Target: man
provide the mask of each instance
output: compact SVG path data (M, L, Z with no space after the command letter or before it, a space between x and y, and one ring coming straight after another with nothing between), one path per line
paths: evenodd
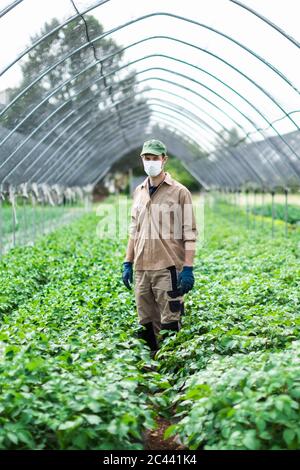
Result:
M180 316L184 313L183 295L191 290L194 284L193 265L195 250L197 231L191 195L188 189L183 185L171 178L170 174L164 170L168 158L166 146L162 142L153 139L145 142L141 154L145 172L149 176L134 190L131 217L130 233L125 260L123 264L123 282L130 290L133 279L133 263L135 268L135 297L141 329L138 336L146 341L151 350L153 357L158 348L158 339L160 330L179 331L180 327Z

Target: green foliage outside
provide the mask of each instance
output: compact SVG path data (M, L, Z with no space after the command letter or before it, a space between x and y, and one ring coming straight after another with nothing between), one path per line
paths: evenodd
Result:
M299 378L300 350L300 274L299 251L300 230L295 231L285 238L281 230L273 240L270 234L271 222L265 221L265 227L247 230L243 213L237 214L235 219L228 217L228 212L219 207L217 212L205 211L205 244L199 251L195 265L196 288L187 296L184 326L175 339L170 341L158 354L159 372L167 375L171 387L159 397L167 415L170 405L176 408L177 423L167 433L178 433L186 446L192 449L285 449L300 448L300 382Z
M157 371L145 372L144 365L150 361L148 349L133 336L137 329L137 317L133 291L127 291L121 280L121 267L127 241L96 237L97 215L85 215L82 219L43 238L33 247L12 249L0 262L1 304L2 316L0 334L0 448L5 449L135 449L143 447L142 436L144 430L154 425L153 418L158 413L174 421L167 434L179 434L182 441L189 449L294 449L300 447L300 296L299 229L295 229L286 239L279 231L274 240L270 236L270 224L267 220L261 229L246 229L245 214L237 213L234 221L220 205L217 211L207 205L205 213L205 244L199 247L195 264L195 289L185 297L185 311L183 327L176 337L166 337L156 359Z
M1 283L2 288L0 301L2 316L0 335L0 449L132 449L141 448L141 437L143 429L153 426L153 412L147 404L148 376L141 374L141 365L149 355L140 342L132 337L137 324L131 300L121 284L119 268L121 257L119 242L107 240L100 242L96 236L96 225L98 220L95 215L88 215L69 227L61 229L46 237L33 247L13 249L0 263Z
M289 204L287 212L287 222L293 224L300 223L300 207ZM254 214L263 216L272 217L272 204L266 204L266 205L254 207L251 212ZM274 205L274 218L281 220L285 220L286 218L285 205L276 203Z
M40 33L31 38L30 45L35 43L43 36L48 35L29 52L26 58L21 65L22 78L20 85L6 90L9 94L9 102L17 97L16 101L0 120L0 124L6 128L13 129L19 122L18 131L27 134L39 126L42 120L53 113L52 117L43 125L43 132L54 127L56 121L66 115L76 107L81 110L82 115L79 124L88 119L93 120L108 117L108 113L113 111L110 106L111 102L109 87L113 87L118 81L118 100L130 98L128 109L135 107L138 101L141 105L145 102L134 97L135 75L131 72L121 78L116 70L120 65L124 53L115 41L110 38L100 38L93 43L93 48L89 45L82 47L87 42L85 25L79 16L61 28L57 28L60 23L57 18L53 18L44 24ZM93 15L85 15L90 40L100 37L104 31L102 24ZM74 124L68 132L64 134L65 139L74 132ZM95 55L98 60L103 60L103 72L100 63L95 61ZM102 130L107 126L107 121L103 119ZM31 115L26 117L36 106L38 108ZM101 79L101 74L108 75L105 79Z
M34 207L28 204L24 206L21 204L16 207L17 222L15 226L15 232L24 231L29 231L33 229L33 225L38 226L50 222L55 222L62 218L69 209L70 205L66 208L63 206L43 206L38 204ZM3 235L11 233L13 230L13 213L11 205L5 205L0 210L0 233ZM70 207L81 207L77 204Z
M187 187L191 191L200 191L200 185L198 181L187 171L183 165L180 160L174 157L169 157L165 168L171 175L175 179L179 182Z

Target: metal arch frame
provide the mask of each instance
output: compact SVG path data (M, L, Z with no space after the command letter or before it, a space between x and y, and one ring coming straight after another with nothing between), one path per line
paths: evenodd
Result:
M198 178L197 178L201 183L202 185L203 181L201 181L201 179L199 175L198 174ZM198 165L199 168L199 162L203 161L203 159L202 159L199 161L199 160L197 161ZM109 149L110 149L110 145L112 144L109 143L107 144ZM214 179L216 182L216 176L217 176L216 174ZM225 183L223 182L225 181L221 182L221 185ZM213 168L216 170L216 167ZM229 181L225 182L228 183L228 182ZM173 136L172 138L174 138ZM162 130L161 131L162 133ZM102 173L102 170L101 171Z
M72 152L72 147L76 145L77 145L78 142L76 141L69 147L68 151L71 152ZM77 133L81 132L83 126L84 127L87 125L84 125L75 133ZM92 129L88 129L87 134L88 134L91 132L93 132L93 127ZM49 167L48 171L53 171L54 166L55 165L51 166L51 170ZM99 124L98 123L94 126L94 127L96 130ZM62 154L60 157L61 160L65 155L66 154ZM59 166L59 162L57 159L55 163L56 165L58 164ZM121 101L126 101L131 98L127 98ZM86 137L84 136L86 135L82 136L81 136L79 140ZM74 160L72 160L71 164L73 164ZM44 174L44 178L46 175L47 174ZM114 132L114 128L112 131ZM177 109L177 108L178 107L174 108ZM103 136L100 137L103 138ZM161 101L160 99L159 101ZM172 104L171 102L170 104ZM181 110L182 112L182 109ZM194 123L194 120L193 121ZM32 177L33 179L33 176Z
M190 171L202 185L205 189L209 189L207 182L203 177L206 178L208 174L208 182L211 177L210 170L206 167L206 161L204 169L202 164L205 158L197 159L197 178L194 171ZM173 135L170 135L169 128L164 127L158 130L158 136L168 144L166 145L170 145L169 140L170 138L173 144ZM181 160L185 167L188 161L189 167L188 171L193 168L194 162L194 157L193 155L187 160ZM176 144L176 151L178 146L178 143L182 145L183 148L182 153L185 155L187 142L183 141L180 137ZM216 175L215 181L220 182L219 175ZM172 127L171 130L172 133ZM180 148L179 151L180 153Z
M20 146L16 149L14 153L9 156L9 158L13 156L19 149L23 145L32 137L41 126L63 107L70 102L71 102L74 97L71 97L73 98L69 100L64 103L60 106L52 113L30 134L29 134L28 138L24 140ZM253 126L255 128L257 127L256 126L250 118L241 112L238 108L234 107L234 108L238 113L242 114L244 118L250 122ZM192 79L189 77L182 75L184 74L179 74L180 75L191 80L195 83L199 84L201 83L196 80ZM74 96L77 96L81 92L87 89L89 87L85 87L81 90ZM176 72L167 70L168 69L164 69L166 71L170 73L178 74ZM103 79L103 77L99 78L91 83L95 83L98 81ZM212 93L216 94L213 90L208 87L205 88L209 89ZM233 106L232 103L228 102L228 99L226 102L231 106ZM225 99L224 98L217 94L218 98L219 97L223 100ZM280 135L278 136L288 145ZM265 136L261 133L263 132L257 131L262 134L263 138L265 138ZM264 118L268 124L269 124L269 121L265 118ZM3 166L8 160L8 159L1 165ZM130 62L130 64L126 64L123 68L131 64ZM161 69L163 68L151 68L154 69ZM109 75L114 72L110 72L110 73L106 75ZM140 60L144 60L142 59L137 59ZM148 69L146 70L150 70L152 69ZM258 109L257 112L259 112Z
M208 164L212 165L212 163L207 159L196 160L195 161L193 157L189 162L189 169L193 169L193 174L196 174L200 173L203 177L207 178L207 184L211 184L211 180L213 185L217 182L220 184L220 187L224 186L225 182L221 180L221 185L219 178L218 173L222 172L222 168L215 164L213 164L213 178L211 178L210 167ZM249 182L250 180L246 178L241 183ZM200 163L204 162L204 168ZM236 183L235 187L239 187ZM164 135L162 129L162 135ZM221 162L222 166L224 162ZM232 187L232 184L229 186Z
M224 111L219 108L221 112L222 110L222 112ZM189 91L193 92L192 91L192 90L189 89ZM51 147L52 142L50 145ZM71 111L70 115L72 113ZM231 117L229 116L228 116L229 118ZM154 78L157 79L159 78ZM147 80L147 79L146 78L146 80ZM174 82L174 84L175 84L175 83ZM177 85L177 84L176 83L176 85ZM196 93L196 92L195 91L195 93ZM83 104L83 106L84 106L84 105ZM64 117L64 119L65 119L65 118ZM240 127L241 127L241 126L240 125Z
M173 105L172 111L177 111L183 116L181 117L185 117L195 124L196 126L199 125L200 129L202 129L208 132L209 136L211 136L211 132L217 135L219 135L217 131L209 124L207 123L202 119L197 117L192 111L186 110L181 106L177 104L170 102L172 101L158 99L154 97L153 98L149 97L147 101L148 106L152 104L153 101L155 103L154 104L161 102L167 105ZM223 141L225 142L225 138L222 136L220 136ZM185 125L189 125L186 122L182 121ZM207 142L213 146L212 142L207 141Z
M57 87L54 93L59 90L82 74L100 64L102 65L105 61L110 59L131 48L144 42L155 39L167 39L196 49L213 57L232 69L246 79L269 99L273 104L279 108L288 119L296 126L297 125L290 117L273 96L256 82L230 63L213 53L192 43L168 36L162 35L157 35L144 38L128 45L109 55L101 59L98 59L91 63ZM0 113L0 117L16 102L34 86L40 80L59 65L72 56L76 52L72 51L65 59L62 59L52 65L43 72L18 94ZM238 96L243 99L245 98L227 83L205 69L188 62L163 54L152 55L144 56L138 60L142 60L152 57L162 57L176 61L192 67L208 75L212 78L216 80L229 89ZM51 98L52 94L48 95L48 99ZM114 70L118 72L119 68ZM247 103L251 106L251 102ZM265 117L264 119L269 122Z
M44 35L36 41L29 47L27 48L15 58L15 60L10 63L3 68L0 72L0 77L10 68L37 46L43 41L53 34L58 31L71 22L94 9L99 7L104 4L111 0L99 0L98 4L91 6L78 14L77 13L69 18L58 26L54 28L49 32ZM25 0L15 0L19 3Z
M89 142L90 140L90 134L94 133L98 136L97 143L99 140L99 144L103 142L104 141L107 134L110 135L111 133L114 137L116 130L116 128L110 127L105 134L106 135L98 135L98 127L98 123L96 123L90 130L89 128L83 137L85 139L88 135L89 137ZM64 163L66 163L66 168L64 169L68 170L70 166L76 163L76 153L77 153L81 152L76 149L75 152L75 159L73 153L73 158L71 162L68 160ZM74 142L71 147L67 148L67 152L72 152L72 147L73 147L78 144L78 142ZM139 117L140 110L136 110L138 111L134 113L135 115L134 119L136 119L137 114ZM61 166L57 169L56 173L61 173L61 170L62 171ZM95 147L95 142L93 141L91 145L93 147ZM82 140L82 136L80 136L78 141ZM53 171L53 165L50 170ZM83 142L84 146L85 142ZM149 118L150 120L150 115ZM118 126L117 129L118 131Z
M298 177L297 173L296 176ZM188 78L190 77L185 77ZM239 110L238 109L238 111L239 111ZM245 115L245 117L246 117L246 116ZM277 149L276 150L277 152Z
M290 35L287 34L284 30L264 16L259 13L255 10L241 2L237 0L228 0L232 3L246 10L264 22L269 26L274 29L287 39L297 47L300 48L300 44L295 38Z
M61 158L72 151L72 159L65 159L62 163L58 162L58 167L56 170L55 165L51 165L47 171L43 174L43 178L46 178L48 173L52 171L52 177L56 177L56 173L61 178L65 170L69 171L69 168L77 163L77 155L79 159L82 152L89 151L89 144L84 141L80 137L76 140L65 150L64 154L60 155L59 161L63 159ZM89 128L84 134L84 138L88 136L92 131L98 133L99 137L99 145L103 146L102 145L104 141L103 138L106 136L107 132L116 134L120 129L117 122L116 122L114 127L110 126L103 134L99 134L98 130L99 126L99 122L91 129ZM105 120L111 120L117 117L116 116L106 116ZM150 118L150 114L149 110L146 117L149 123ZM69 165L71 162L72 161L72 165ZM74 154L73 152L74 147Z
M152 88L145 89L145 91L161 91L172 95L185 101L194 106L195 106L205 114L213 120L224 130L227 130L223 126L223 124L213 116L205 110L200 107L193 102L182 96L171 92L161 88L150 87ZM162 79L158 77L149 77L139 81L137 84L140 85L140 84L150 80L156 80L170 83L174 86L185 89L186 91L191 92L201 97L197 92L181 85L181 86L174 82ZM236 121L233 121L237 127L242 130L245 135L244 140L254 134L258 132L258 130L252 131L246 133L242 126ZM232 120L231 116L225 113L222 108L217 108L220 112L225 114L228 118L228 119ZM268 130L269 126L266 128L260 128L259 130L263 132ZM278 121L284 119L280 118L272 122L273 124ZM296 110L292 113L300 113L300 110ZM212 105L214 103L208 102ZM252 141L253 143L256 141Z
M108 172L110 168L110 165L106 167L106 169L101 168L100 174L99 172L96 177L92 182L92 184L94 184ZM139 144L140 146L140 132L138 132L138 139L136 144L132 146L132 150L134 150ZM182 143L180 144L184 145L184 142L177 136L173 136L172 134L172 141L176 140L176 141ZM204 187L209 188L206 184L198 174L198 180ZM110 153L111 151L111 142L108 142L107 146L109 150ZM121 144L121 140L119 137L120 146L118 147L122 148ZM94 172L94 169L92 169L92 172ZM77 172L78 174L78 170L77 168ZM117 157L116 162L118 159Z
M85 113L78 117L75 121L72 122L74 123L79 120L81 120L84 115L88 113ZM81 107L85 107L86 105L90 100L86 101L82 106L81 104ZM52 146L53 145L53 141L49 144L48 148ZM65 131L66 129L67 131L70 126L70 125L62 132L64 133ZM57 138L58 140L61 136L61 133ZM141 90L141 93L145 92L143 91L145 90ZM43 152L41 153L45 153L47 150L47 149ZM174 84L178 86L180 86L175 83ZM47 137L48 137L48 135L44 136ZM62 147L64 144L63 142ZM178 95L179 97L181 96L179 95ZM42 141L44 139L43 137ZM56 152L55 150L54 154ZM147 78L146 80L148 80Z
M216 171L220 171L219 167L215 166L214 164L213 170L214 172L212 182L213 185L218 181ZM111 142L107 143L107 147L109 147L109 151L111 151ZM199 162L196 163L198 163L197 168L198 172L199 170L203 172L200 167ZM229 184L225 185L227 187L233 188L232 184L227 182ZM160 134L164 131L161 128L160 131L156 134ZM201 180L200 175L198 175L198 179L202 184ZM94 169L92 167L91 173L93 174L94 173ZM222 185L224 186L224 181L221 181L221 187ZM140 145L140 139L138 139L138 145ZM235 188L240 187L236 183ZM121 151L123 148L123 144L120 148ZM184 148L183 153L187 152ZM207 182L210 183L210 177ZM240 181L241 183L245 183L245 181ZM77 174L81 172L77 170ZM193 162L189 161L190 165ZM174 136L172 136L172 139L174 139ZM204 160L200 160L201 163ZM205 171L206 175L207 171ZM97 176L96 181L98 178ZM82 167L82 162L81 165ZM102 168L101 171L102 173Z
M107 171L111 166L111 164L118 160L119 157L115 158L107 158L107 153L104 153L104 156L102 153L101 160L100 169L101 169L100 173ZM83 160L77 167L73 169L72 173L69 175L68 180L72 180L76 181L77 176L82 170L82 166L88 162ZM105 144L101 146L101 151L109 149L108 155L110 156L114 143L110 140ZM93 166L97 165L97 161L89 161L89 167L85 170L85 174L92 172L94 172ZM114 142L120 142L120 147L123 148L124 146L124 142L122 134L118 134L114 139ZM140 125L138 129L139 129L139 134L144 127ZM147 124L147 119L143 117L143 121ZM128 137L132 135L131 130L128 134ZM131 146L127 147L127 151L130 151L130 147ZM88 150L88 152L94 152L93 148L92 150ZM91 179L88 176L87 180Z
M72 101L73 98L79 95L81 92L86 90L91 85L87 85L89 86L85 87L77 93L71 99L67 101L61 106L56 109L58 110L56 110L42 122L40 126L34 130L35 131L30 134L29 133L28 139L32 137L34 134L39 128L44 123L58 111L67 104ZM244 115L245 119L248 119L251 124L252 122L253 127L255 127L255 124L249 119L245 116ZM198 84L200 82L194 81L195 82ZM97 81L101 79L101 78L97 80ZM236 107L235 109L238 111ZM15 150L19 150L19 148ZM203 95L202 98L204 99ZM26 143L26 139L25 142L23 143ZM145 71L140 72L141 73ZM268 121L267 121L268 123L270 122ZM151 69L146 69L149 70ZM91 82L94 83L96 82ZM202 95L197 95L200 96ZM236 121L235 122L237 125ZM5 161L4 164L6 163Z
M96 182L102 179L109 170L111 168L109 167L103 171L97 174L96 178L93 179L95 180L92 180L92 184L96 184ZM198 180L203 187L207 190L210 188L202 178L201 175L197 175L196 179ZM133 146L131 150L134 150L138 144L138 141L137 144ZM184 145L184 142L180 144Z
M249 177L249 172L247 176ZM277 173L277 176L275 172L275 174L277 177L278 175ZM226 165L228 162L227 160ZM111 132L113 132L112 130ZM230 182L232 183L232 181ZM98 140L99 140L99 139L98 138ZM101 142L101 139L100 140ZM93 145L93 144L92 143L92 145ZM221 161L221 163L222 163L222 162ZM240 163L240 162L239 161L239 163ZM232 185L233 184L231 184L231 185Z
M111 167L112 166L108 166L104 171L102 170L95 176L97 177L93 179L95 180L92 180L92 184L95 184L97 181L105 176ZM140 142L138 141L137 140L135 144L131 146L131 151L135 149ZM204 181L201 182L201 177L199 177L197 178L204 187L208 189L208 188ZM122 144L117 143L117 150L118 152ZM89 173L91 174L95 173L93 168L92 171ZM134 133L131 137L135 139L135 134ZM111 145L110 143L109 145ZM135 140L134 141L135 143Z
M167 14L167 16L175 16L175 17L178 15L173 15ZM99 6L99 3L98 5L96 5L92 8L97 8L95 7ZM231 38L227 38L231 40L233 39ZM190 21L194 23L196 22L192 21ZM184 19L182 16L181 19ZM161 13L157 13L155 14L159 14ZM61 24L60 26L62 27ZM204 26L206 25L201 25ZM153 16L152 14L151 16ZM53 34L53 31L52 32Z
M280 135L276 129L272 126L272 124L252 103L248 102L249 105L252 106L255 111L272 127L275 132L280 138L284 140ZM209 75L213 77L217 80L223 83L223 85L228 87L229 88L235 93L247 102L244 97L237 92L231 87L212 75L210 73ZM117 69L117 71L118 71L132 64L150 57L157 56L157 55L152 54L154 55L144 57L135 61L129 63L124 66ZM86 68L81 71L69 80L67 81L69 81L75 78L86 71L87 68L93 67L97 65L96 63L92 63ZM175 59L169 56L164 57L179 61L196 68L201 70L202 71L207 72L202 69L189 63L186 63L177 59ZM16 127L11 133L12 134L16 128L22 124L36 109L35 107L30 114L22 121ZM110 54L106 59L110 58L116 55L120 52L118 51L113 54ZM37 107L37 108L42 104L49 99L49 96L43 100ZM298 159L298 156L290 146L285 142L289 147L290 151L296 155ZM9 135L8 135L0 145L2 145L9 137ZM105 75L105 77L110 75L116 71L114 70L114 71L109 73ZM65 82L59 86L58 89L65 85L66 82ZM99 80L96 80L92 83L95 83ZM55 90L51 95L55 94ZM238 69L235 70L241 73ZM227 65L231 66L228 62ZM184 43L188 45L190 44L188 43ZM223 59L219 58L219 59L223 61ZM50 114L51 117L54 114ZM250 121L248 117L246 118ZM168 39L172 39L174 38L170 38ZM131 47L131 46L132 45L128 46ZM210 91L212 91L211 88ZM67 104L67 103L68 102L64 103ZM246 117L245 114L244 117ZM32 135L31 133L30 136Z
M217 123L223 131L228 132L229 130L228 128L224 127L225 126L221 123L208 113L207 113L197 105L193 102L181 96L164 89L152 87L147 90L143 91L144 92L148 92L150 93L154 91L158 91L164 93L169 94L176 97L177 98L179 98L195 107L206 115L210 117L213 121ZM240 161L241 164L246 162L248 168L255 176L261 183L265 183L261 177L256 171L254 167L252 166L250 161L244 161L242 158ZM149 104L149 100L147 103Z
M15 0L10 3L10 4L3 8L0 12L0 18L1 18L7 14L10 11L14 8L19 4L23 2L25 0Z
M227 165L231 168L231 172L230 175L232 179L239 176L239 175L236 171L236 169L234 165L231 165L231 163L228 159L227 161ZM164 108L166 107L160 104L155 104L155 106ZM217 136L218 134L218 132L213 129L211 129ZM206 150L206 149L200 141L200 145ZM232 158L233 154L230 150L229 152ZM226 167L225 171L223 167L223 172L224 170L226 174L227 173L227 169ZM227 141L222 137L222 139L225 143ZM242 166L239 160L239 163L240 167L243 167L243 164ZM167 109L172 109L168 107L167 107Z
M12 131L12 133L30 117L38 108L58 91L73 80L90 69L96 67L99 63L103 64L103 62L112 58L131 47L153 39L168 39L194 48L210 55L225 64L239 74L257 88L280 109L287 118L299 129L297 125L276 100L273 96L265 90L254 80L249 77L230 63L226 61L217 55L211 52L199 47L194 44L167 36L151 36L130 44L109 55L98 61L93 62L76 74L61 84L52 92L41 101ZM244 97L229 85L204 69L188 62L182 61L166 55L156 55L158 54L145 56L135 61L129 63L122 67L116 69L111 73L103 76L106 77L113 73L117 72L128 66L145 59L156 56L157 57L161 56L167 58L172 59L190 66L209 75L210 76L221 83L241 98L247 102ZM58 65L72 56L77 50L73 51L64 58L54 64L41 74L4 108L0 114L0 116L6 112L15 102L35 84ZM272 127L272 129L279 135L268 119L256 108L248 100L248 104ZM9 134L4 141L0 143L0 147L9 136Z
M94 129L89 130L87 133L88 134L92 132L97 132L97 124ZM109 135L110 133L114 134L114 129L109 129L108 131ZM103 136L99 136L99 137L100 138L96 140L98 141L100 139L101 143L103 139ZM170 116L173 120L175 119L177 121L176 117L172 116ZM160 116L166 114L161 112L158 115ZM75 162L74 159L71 163L72 166ZM66 168L65 171L68 171L68 168ZM94 143L91 145L93 146L96 144ZM228 160L227 162L227 166L229 164ZM229 176L229 182L230 180L230 174ZM240 165L242 164L239 161ZM234 175L234 170L233 173Z
M98 136L98 138L92 142L89 146L85 151L89 151L91 148L93 152L94 147L95 149L95 145L96 143L97 145L99 140L101 144L101 149L103 145L103 136ZM108 139L108 146L112 140L110 139L115 140L115 132L117 132L113 129L109 129L108 132L108 136L112 135L112 137ZM167 122L165 121L171 122L170 119L165 117L162 122ZM133 121L136 122L137 114L137 113L135 113L134 117L131 118L135 120ZM97 132L97 126L93 131L94 133ZM79 154L78 159L80 162L81 156ZM68 166L64 171L68 171L69 170ZM161 113L158 113L158 115L161 119ZM147 124L149 124L149 121L147 116ZM143 115L140 119L144 119ZM172 125L173 127L174 123L172 120ZM77 153L81 152L79 150ZM137 112L140 113L140 111ZM90 132L92 132L91 129ZM76 162L77 164L77 159Z
M81 170L82 165L89 163L89 167L86 171L90 171L89 169L91 165L96 165L94 164L98 162L92 161L87 161L83 159L84 160L80 162L78 166L74 168L70 176L69 174L69 179L74 178L73 176L75 171L75 178L77 175ZM110 165L106 165L107 162L111 164L111 159L107 160L106 157L106 152L103 159L103 155L102 154L101 161L101 172L103 172L103 167L105 171L105 169L110 167ZM109 139L107 143L103 145L103 143L101 140L101 150L103 153L103 149L109 148L109 155L111 151L112 142L112 140ZM139 122L139 130L138 135L140 135L141 130L145 130L143 126L141 126L141 122L144 121L146 126L148 123L148 117L143 117ZM114 134L113 141L118 141L119 141L122 148L124 147L124 142L121 134L118 134L117 137ZM91 150L88 149L85 151L90 152L88 151L94 152L94 150L93 145ZM117 158L112 161L116 161L119 159ZM67 171L68 169L64 170ZM136 123L136 121L133 122Z
M228 129L224 127L223 123L222 123L208 112L194 102L183 96L177 94L165 89L156 87L153 87L141 90L141 93L156 92L162 92L180 99L192 106L194 107L204 115L208 116L211 120L215 122L223 131L227 131ZM148 80L147 77L146 79L138 82L138 84ZM175 82L174 85L178 85Z
M138 84L150 80L156 80L166 82L180 88L183 88L188 91L206 100L210 104L215 107L242 130L245 134L245 131L242 126L223 110L213 103L206 98L191 89L178 84L174 82L157 77L151 77L139 81ZM46 153L49 148L54 144L56 140L60 138L62 134L69 129L70 125L68 125L58 137L57 136L40 155L36 161L38 161L41 156ZM35 149L51 134L52 130L46 134L41 141L22 159L24 160ZM77 121L82 119L87 113L81 115L71 123L71 127ZM91 99L82 104L78 109L86 106ZM63 118L62 122L73 114L72 110L67 116ZM26 173L34 163L34 161L27 169L25 172ZM219 125L225 129L222 124L218 121L216 121ZM179 95L177 95L180 99L185 99ZM213 120L213 116L206 112ZM65 140L61 146L65 145ZM54 153L51 157L56 153L56 149ZM55 128L60 124L58 123ZM145 90L142 90L142 94ZM148 90L151 91L153 88ZM166 91L165 89L161 91ZM252 142L255 143L255 141ZM39 168L42 169L42 167Z
M94 43L107 36L126 27L149 18L157 16L166 16L170 18L181 20L208 30L228 40L238 46L261 62L275 73L299 94L300 92L293 83L289 81L287 77L279 70L275 66L271 64L258 54L232 37L215 28L185 17L171 13L165 12L154 12L137 18L116 27L94 38L91 42ZM66 22L55 28L48 34L43 36L40 42L45 39L51 34L60 29L71 21L80 16L82 16L86 13L100 6L105 0L82 12L77 14ZM90 42L89 41L73 52L74 54L83 48L90 46ZM37 42L28 48L24 54L30 52L39 42ZM1 75L22 57L19 57L3 71L2 70Z
M209 187L203 179L198 173L197 177L198 181L205 187L208 189ZM224 184L224 181L219 180L218 175L214 175L215 178L214 179L218 181L219 181L220 185ZM201 159L197 161L198 165L198 168L201 169L201 167L199 164L199 162L201 162L205 159ZM230 179L229 182L225 180L225 183L229 184L232 186L231 184L232 182ZM184 147L184 141L183 143L181 139L177 141L180 142ZM97 181L98 177L98 175L93 182L93 183ZM110 150L110 143L108 143L108 147ZM161 132L165 131L165 129L163 130L161 130ZM172 141L174 138L172 134L172 136ZM205 173L207 173L207 169L208 171L207 167ZM138 143L140 143L139 141ZM186 150L185 151L186 153Z
M92 144L92 149L94 146L94 141ZM103 136L101 136L101 141L102 143ZM164 121L164 125L166 122L166 118ZM152 116L150 114L150 120L151 119ZM114 132L112 129L111 132ZM154 114L153 112L152 114ZM150 121L149 119L149 123Z

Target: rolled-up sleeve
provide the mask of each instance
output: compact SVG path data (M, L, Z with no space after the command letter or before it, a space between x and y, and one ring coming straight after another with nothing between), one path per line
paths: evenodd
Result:
M195 212L193 206L192 198L191 194L189 190L185 188L181 193L181 197L182 219L182 233L183 241L185 246L185 250L196 250L196 244L198 233L196 222Z

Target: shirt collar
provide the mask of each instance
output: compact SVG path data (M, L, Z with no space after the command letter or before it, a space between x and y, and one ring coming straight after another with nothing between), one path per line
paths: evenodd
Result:
M166 173L165 178L163 182L163 183L167 183L167 184L171 185L173 184L173 180L171 176L168 172L164 172ZM150 185L150 179L148 175L143 182L141 186L141 188L146 187L144 186L149 187L148 184L148 180Z

